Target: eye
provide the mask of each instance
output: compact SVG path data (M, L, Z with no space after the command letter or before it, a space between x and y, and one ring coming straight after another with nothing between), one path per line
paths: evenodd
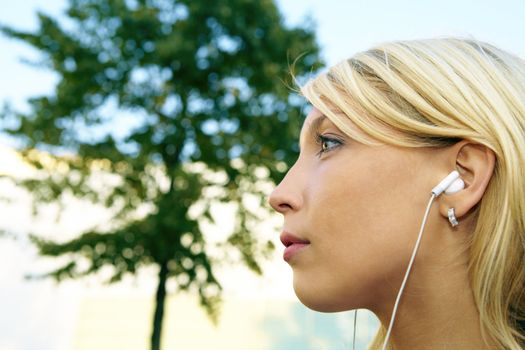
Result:
M337 139L332 137L328 137L320 134L316 134L316 142L320 147L320 149L316 156L320 157L323 154L333 150L342 145L344 143L343 142Z

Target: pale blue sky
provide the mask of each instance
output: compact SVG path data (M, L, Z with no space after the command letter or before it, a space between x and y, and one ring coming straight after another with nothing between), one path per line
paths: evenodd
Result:
M523 19L525 12L525 0L420 0L416 1L406 0L395 1L379 0L322 0L305 0L301 1L281 0L278 3L292 22L296 22L301 15L308 12L316 19L318 24L317 33L328 63L332 64L351 55L357 51L364 50L377 43L390 40L411 39L451 35L466 36L471 35L480 40L488 41L525 57L525 25Z
M289 23L299 23L306 15L310 15L317 23L317 32L323 54L328 64L333 64L357 52L382 41L453 35L470 36L490 42L525 57L525 24L523 18L525 11L525 0L423 0L417 1L403 0L399 1L383 0L277 0ZM0 83L0 101L10 100L17 106L23 106L23 102L27 97L50 91L54 83L53 74L22 65L19 57L36 58L35 52L19 43L0 36L0 64L2 76ZM17 27L27 29L36 27L35 9L40 9L52 14L58 14L66 5L66 0L33 0L15 1L1 0L0 23L13 25Z

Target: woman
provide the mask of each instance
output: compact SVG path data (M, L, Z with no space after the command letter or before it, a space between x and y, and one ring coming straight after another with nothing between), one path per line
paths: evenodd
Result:
M525 78L525 61L484 42L447 38L386 43L340 63L306 84L301 91L313 106L301 129L299 158L269 198L272 207L285 216L282 240L286 247L284 259L293 267L295 292L302 303L313 310L331 312L365 308L375 313L382 325L369 349L410 349L522 349L525 343L524 319L525 315ZM428 201L434 186L455 169L460 174L461 186ZM408 266L412 253L415 257L412 271ZM401 290L405 275L409 279Z

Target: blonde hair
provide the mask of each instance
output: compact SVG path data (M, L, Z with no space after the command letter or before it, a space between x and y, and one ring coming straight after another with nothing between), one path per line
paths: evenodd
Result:
M481 329L484 339L490 339L503 349L521 349L525 344L525 299L523 295L525 287L525 61L490 44L471 39L441 38L421 40L393 42L382 44L342 62L305 84L301 89L303 95L345 133L360 142L367 144L385 143L405 147L440 147L450 145L462 139L474 141L491 149L496 155L495 170L484 195L476 209L477 219L470 242L468 271L475 300L480 315ZM384 339L385 330L382 325L369 349L379 349ZM371 138L361 137L349 128L352 123Z

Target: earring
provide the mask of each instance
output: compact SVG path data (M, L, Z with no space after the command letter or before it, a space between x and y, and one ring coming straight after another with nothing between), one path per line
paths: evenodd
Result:
M453 227L457 226L459 223L455 215L455 211L454 208L449 208L448 211L448 218L451 225Z

